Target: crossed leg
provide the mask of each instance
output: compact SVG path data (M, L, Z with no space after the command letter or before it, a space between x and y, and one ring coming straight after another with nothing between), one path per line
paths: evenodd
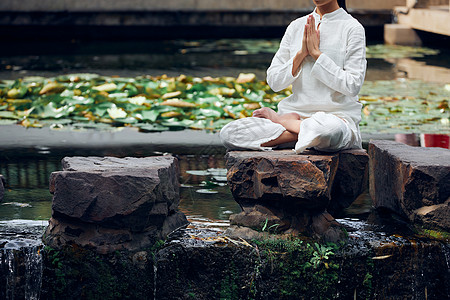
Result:
M260 146L267 147L271 147L285 143L290 142L297 141L300 128L300 123L302 122L299 115L295 113L289 113L280 115L272 109L267 107L263 107L253 112L253 117L265 118L270 120L275 123L282 125L286 130L277 138L273 140L263 144Z

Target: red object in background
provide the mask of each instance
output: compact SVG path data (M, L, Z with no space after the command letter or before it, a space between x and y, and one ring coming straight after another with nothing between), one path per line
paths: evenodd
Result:
M450 135L438 134L421 134L421 146L424 147L439 147L443 148L450 149Z

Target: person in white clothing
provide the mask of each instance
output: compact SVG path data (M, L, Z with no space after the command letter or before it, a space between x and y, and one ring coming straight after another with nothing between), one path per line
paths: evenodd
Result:
M295 20L288 26L270 66L267 71L267 82L276 93L292 85L293 94L278 103L278 112L266 107L254 111L252 117L236 120L226 125L220 132L221 141L229 149L243 149L264 150L289 142L296 142L294 151L299 154L309 147L324 151L336 151L353 148L361 148L361 137L359 126L362 105L358 100L358 94L364 81L367 64L365 54L366 44L364 27L346 11L345 0L313 0L316 7L313 13Z

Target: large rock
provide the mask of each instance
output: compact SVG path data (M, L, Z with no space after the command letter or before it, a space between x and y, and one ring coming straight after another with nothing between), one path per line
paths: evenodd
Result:
M3 200L4 196L4 189L5 181L4 177L0 174L0 203Z
M384 141L371 141L369 145L370 167L370 194L376 208L387 208L427 227L438 228L450 231L450 151L442 148L427 148L413 147L396 142Z
M328 154L311 151L302 155L298 155L289 150L265 152L245 151L232 151L227 154L227 180L234 198L242 206L243 212L230 218L232 224L250 227L255 229L267 227L275 228L279 231L311 232L320 229L320 234L333 228L336 223L332 219L331 215L323 212L327 209L333 213L349 206L363 191L366 185L368 158L367 153L363 150L348 150L336 153Z
M108 252L117 249L125 248L129 250L149 246L157 240L162 239L170 232L188 223L185 216L178 211L179 197L179 188L177 160L172 156L142 158L82 157L63 158L63 171L53 172L50 178L50 192L53 193L52 218L45 237L47 243L58 246L73 243L85 246L97 247L101 252Z

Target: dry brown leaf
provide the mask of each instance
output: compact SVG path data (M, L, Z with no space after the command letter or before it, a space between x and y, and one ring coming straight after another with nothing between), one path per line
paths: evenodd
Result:
M260 104L258 103L245 103L243 104L244 108L245 108L249 110L253 110L261 108Z
M176 92L171 92L167 93L162 96L162 99L168 99L176 97L180 95L181 95L182 92L180 91L174 91Z
M363 110L364 115L369 116L370 114L370 113L369 109L366 105Z
M165 112L160 115L163 117L169 117L169 118L173 117L177 117L183 115L179 112L173 111L168 111L170 112Z
M65 90L66 89L65 86L55 82L52 82L47 84L40 90L39 95L55 93L59 93Z
M256 75L253 73L240 73L237 79L236 78L236 83L240 83L239 84L252 82L256 79Z
M179 99L170 99L161 103L161 105L168 106L176 107L181 108L196 107L196 104L189 102L184 101Z

